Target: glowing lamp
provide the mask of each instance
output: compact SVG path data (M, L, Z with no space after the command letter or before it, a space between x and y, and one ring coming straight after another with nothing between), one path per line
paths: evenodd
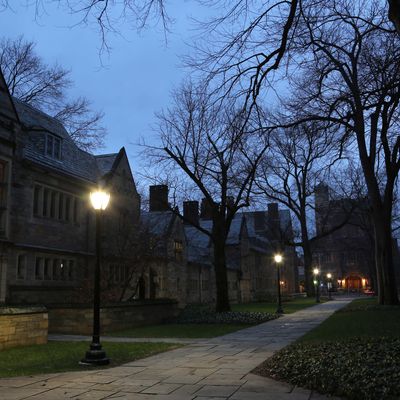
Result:
M316 275L318 275L320 272L318 268L314 268L313 270L313 274Z
M328 279L331 279L332 278L332 274L330 273L328 273L327 276Z
M283 259L282 255L278 254L277 253L274 257L275 262L277 263L281 263Z
M110 194L104 191L98 190L100 191L91 192L90 194L90 198L92 205L95 210L104 210L107 208L110 198Z

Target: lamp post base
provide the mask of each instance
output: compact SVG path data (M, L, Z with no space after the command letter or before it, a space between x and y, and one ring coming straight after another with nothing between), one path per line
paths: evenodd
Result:
M105 352L100 344L92 343L90 346L90 351L89 349L86 353L85 358L80 361L79 364L84 365L91 365L96 366L107 365L110 363L110 359L107 357Z
M276 314L284 314L283 308L280 306L279 305L276 311Z

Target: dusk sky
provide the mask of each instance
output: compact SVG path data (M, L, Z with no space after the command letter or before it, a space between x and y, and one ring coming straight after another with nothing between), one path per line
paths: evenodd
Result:
M147 138L152 135L151 126L154 122L154 113L164 107L168 106L171 89L181 81L186 73L181 67L181 56L189 51L186 44L194 34L191 16L201 17L205 11L199 8L194 1L182 1L168 3L168 12L174 19L166 44L161 26L156 27L152 26L139 33L127 24L119 26L121 35L109 35L110 54L103 53L101 61L99 55L101 39L96 26L73 25L79 20L77 16L71 16L53 6L47 6L47 13L35 20L35 11L33 7L24 7L25 1L12 1L12 10L7 10L0 13L0 23L2 27L2 34L10 38L15 38L22 34L26 39L37 42L36 51L50 64L57 62L65 68L71 69L71 77L76 84L71 93L72 97L85 96L92 101L93 109L101 110L105 112L104 124L108 131L105 147L98 151L102 153L116 152L120 147L125 146L132 164L132 169L138 169L137 154L140 150L136 145L141 136Z

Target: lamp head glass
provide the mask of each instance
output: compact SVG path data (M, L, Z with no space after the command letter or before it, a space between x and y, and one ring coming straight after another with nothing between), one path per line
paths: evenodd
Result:
M107 208L110 198L110 194L107 192L100 190L93 192L90 193L90 197L91 203L94 209L97 210L104 210Z

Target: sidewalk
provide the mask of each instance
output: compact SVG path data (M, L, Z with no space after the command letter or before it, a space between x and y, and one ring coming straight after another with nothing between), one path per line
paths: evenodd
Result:
M321 400L329 398L288 384L251 374L252 370L276 351L284 347L318 325L335 311L348 304L351 300L343 298L302 310L265 323L213 339L205 339L178 349L109 369L97 371L72 372L28 377L0 379L0 399L5 400L33 399L40 400L53 400L64 399L87 400L115 399L124 400L204 400L208 399L221 400L225 399L238 400Z

